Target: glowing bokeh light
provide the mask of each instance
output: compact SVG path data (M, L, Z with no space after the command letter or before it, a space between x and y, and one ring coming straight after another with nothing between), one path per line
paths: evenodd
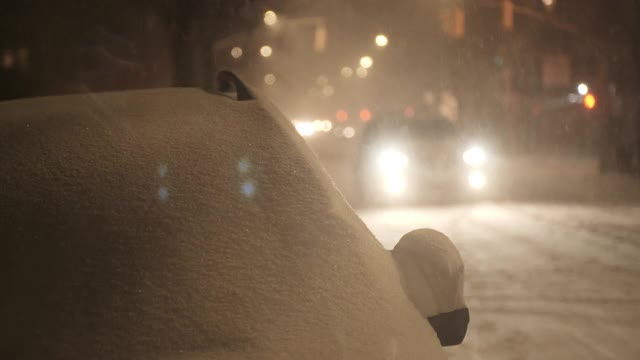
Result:
M341 69L341 76L345 78L349 78L353 76L353 69L350 67L346 66Z
M341 109L336 112L336 119L341 122L344 122L348 120L348 114L346 110Z
M333 127L333 123L329 120L322 120L322 131L327 132L331 131Z
M266 11L263 18L264 23L269 26L272 26L276 24L278 20L277 15L274 11L268 10L270 11Z
M481 166L485 164L487 158L486 153L481 147L477 146L473 146L467 150L463 153L463 159L466 164L473 167L477 167Z
M354 128L349 126L348 126L343 129L342 134L344 137L349 139L354 137L356 132Z
M368 73L368 70L362 67L358 67L356 71L356 75L360 78L364 78L367 77Z
M360 110L359 115L360 119L364 122L367 122L371 120L372 113L371 115L371 113L367 108Z
M251 181L246 181L242 183L241 187L241 191L244 196L248 198L250 198L254 196L256 189L254 183Z
M589 90L589 87L584 83L582 83L577 86L577 90L579 94L584 96L588 94Z
M381 47L385 47L388 43L388 37L383 34L378 34L375 39L375 42L377 46Z
M273 52L272 48L268 45L265 45L260 48L260 52L261 56L265 57L269 57L271 56Z
M236 59L240 58L243 54L243 52L242 48L236 46L231 49L230 53L233 58Z
M274 74L270 73L264 76L264 80L265 84L270 85L271 85L275 84L276 80L276 76Z
M486 176L482 173L478 171L474 171L469 175L468 180L469 185L474 189L478 190L483 189L486 185L487 179L486 181Z
M586 94L584 98L584 104L585 108L591 110L595 108L596 104L596 99L594 95L592 94Z
M369 56L363 56L360 60L359 65L360 63L360 66L366 69L370 68L373 64L373 59Z
M388 194L393 195L400 195L406 191L407 185L407 181L405 176L401 174L392 174L385 177L384 182L384 187Z
M312 122L308 121L294 121L294 125L296 129L301 136L306 137L312 136L315 132L314 125Z
M381 171L385 173L384 174L401 172L407 168L409 160L407 156L403 153L399 151L392 149L387 149L380 153L378 160L378 165Z

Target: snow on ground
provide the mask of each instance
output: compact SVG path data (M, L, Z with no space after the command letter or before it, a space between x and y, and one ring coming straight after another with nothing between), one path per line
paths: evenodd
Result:
M465 288L467 303L471 311L471 324L463 346L446 349L451 359L640 359L640 344L637 340L640 332L640 206L506 204L486 203L482 204L441 207L360 210L359 214L386 248L392 248L404 233L416 228L431 227L448 234L461 252L466 268Z

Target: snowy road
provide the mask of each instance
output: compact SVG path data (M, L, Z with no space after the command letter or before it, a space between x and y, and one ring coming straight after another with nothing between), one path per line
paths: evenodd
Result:
M617 359L640 359L640 206L592 206L483 204L452 207L360 210L359 214L386 248L392 248L402 235L412 229L424 227L435 228L449 235L461 252L466 266L466 299L473 316L464 345L446 350L452 359Z

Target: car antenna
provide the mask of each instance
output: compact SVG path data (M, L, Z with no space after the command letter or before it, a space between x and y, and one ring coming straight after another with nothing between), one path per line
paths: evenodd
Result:
M231 96L239 101L255 100L255 97L252 93L247 87L233 72L224 70L226 71L221 71L217 74L216 85L215 89L219 92L227 94L235 92L235 96Z

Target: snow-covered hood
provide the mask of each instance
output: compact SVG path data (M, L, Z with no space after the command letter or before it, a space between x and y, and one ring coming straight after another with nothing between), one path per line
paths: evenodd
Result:
M41 98L0 103L0 231L3 247L0 258L3 289L0 304L0 358L89 359L439 359L444 357L433 329L406 296L393 260L347 205L289 122L267 104L256 101L236 101L194 89L151 90Z

